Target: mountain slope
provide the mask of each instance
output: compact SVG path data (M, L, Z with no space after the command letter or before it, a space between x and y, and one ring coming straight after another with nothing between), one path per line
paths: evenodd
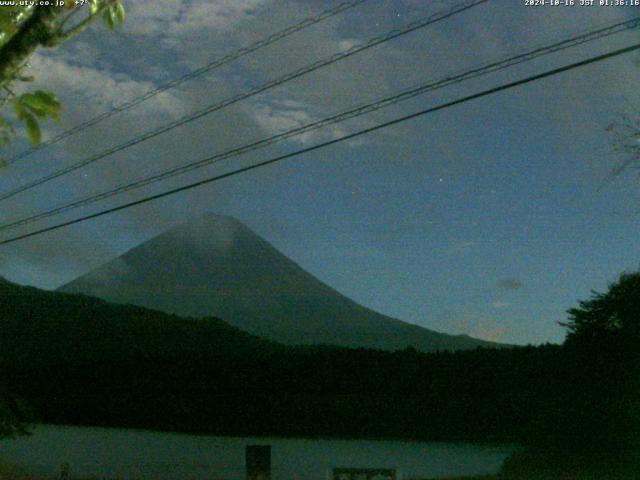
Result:
M188 316L215 316L253 334L287 344L325 344L393 350L412 346L423 351L467 349L494 344L464 336L445 335L385 316L364 307L342 295L307 272L234 218L209 214L172 229L134 248L123 255L61 287L62 292L82 293L118 303L132 304Z
M85 296L46 291L14 284L0 278L0 365L27 365L33 367L62 363L80 364L121 362L128 363L157 358L188 358L193 361L274 350L278 346L237 329L216 318L181 318L166 313L129 305L111 304L102 300Z

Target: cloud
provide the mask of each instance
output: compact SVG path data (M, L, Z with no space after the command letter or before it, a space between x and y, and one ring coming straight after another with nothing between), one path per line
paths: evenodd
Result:
M128 30L135 35L175 37L185 37L203 30L215 30L219 32L226 32L234 30L238 24L253 14L256 9L268 3L268 0L218 0L214 2L207 0L140 0L132 2L129 16L131 20Z
M484 313L475 306L456 306L455 319L447 320L450 325L449 331L469 335L476 338L496 342L505 341L506 338L515 332L503 322L498 320L491 314L488 315Z
M353 39L343 39L345 40L341 40L338 44L339 48L341 51L345 51L350 49L361 42L358 41Z
M275 100L270 102L255 102L245 110L265 132L274 135L321 120L320 116L312 114L310 107L300 102L289 100ZM308 145L337 138L347 133L338 125L331 125L320 129L309 131L291 138L291 141L304 145Z
M507 278L497 282L496 286L500 289L505 290L519 290L525 287L523 281L517 278Z
M508 302L500 301L494 301L493 303L492 301L492 306L497 309L501 309L506 307L510 305Z
M500 342L504 338L506 333L508 333L507 329L499 327L479 327L475 329L470 332L470 336L480 339L493 342Z
M256 99L225 110L124 152L82 172L88 178L72 175L37 191L36 195L18 197L3 210L3 217L17 217L129 180L300 125L404 88L569 34L567 19L579 14L574 30L583 29L604 13L610 18L620 9L572 9L570 14L525 9L503 5L477 9L372 49L291 82ZM200 66L321 11L326 2L253 0L139 0L128 3L128 18L122 30L114 35L99 25L58 49L41 51L30 60L39 86L58 92L64 106L62 130ZM406 0L394 3L375 1L326 21L147 102L33 158L35 162L8 168L0 182L5 188L17 179L22 181L67 164L216 101L259 84L446 7L449 3ZM58 279L70 274L65 265L71 262L77 272L189 216L205 210L221 210L230 205L249 205L247 190L221 183L216 188L194 192L121 214L98 227L79 227L55 236L43 236L10 249L5 260L19 270L21 259L36 279L39 268ZM466 114L451 120L443 116L431 123L407 123L398 128L379 132L366 140L384 143L405 168L442 163L452 170L459 164L465 172L474 155L460 139L460 132L472 131L477 119L470 103ZM580 127L575 118L584 118L572 112L597 90L603 104L620 95L632 106L638 94L632 81L622 82L622 88L607 89L613 78L631 78L631 64L621 75L614 70L597 70L590 81L579 82L559 76L555 88L547 88L547 102L530 102L533 114L541 108L569 130ZM296 141L304 145L336 137L357 126L368 125L398 113L440 102L460 92L447 90L353 121L299 137ZM372 226L399 244L412 233L394 228L399 218L381 211ZM243 177L257 200L268 187L268 179L275 185L276 170L265 170ZM464 240L440 251L449 256L469 253L475 243ZM521 280L508 279L497 284L503 291L524 288ZM391 185L381 193L395 196L404 186ZM414 138L431 143L416 153ZM161 185L166 188L185 183L184 177ZM353 172L346 168L342 182L349 182ZM45 136L56 132L47 122ZM396 17L395 10L405 8L401 18ZM114 236L112 230L127 233ZM381 201L369 192L372 201Z
M161 207L150 205L107 217L103 222L91 222L6 246L0 252L0 270L13 280L45 287L54 287L118 255L135 244L191 216L212 209L223 209L233 194L224 186L216 186L215 192L204 189L187 193ZM241 109L228 109L221 115L212 115L115 155L103 159L90 166L10 199L0 213L3 222L19 219L160 171L198 159L250 139L259 128ZM40 88L56 92L63 104L62 123L45 122L43 130L45 139L151 90L161 83L156 78L144 79L145 69L132 64L131 45L126 37L112 44L115 36L96 27L96 31L53 50L40 50L30 60L30 71L37 78L33 84L24 85L25 90ZM2 192L116 145L201 107L230 93L225 86L216 84L216 78L203 78L177 89L164 92L126 112L116 115L94 127L6 168L0 178L0 188ZM86 208L76 210L55 220L71 218L140 197L142 193L146 194L181 185L196 177L187 175ZM26 228L2 231L3 238L51 224L50 220L33 224ZM167 60L155 66L169 76L176 76L173 63ZM25 145L17 141L11 148L21 152ZM211 173L211 168L196 172L200 177ZM104 44L91 42L91 38L104 39Z
M97 110L110 108L124 100L141 94L154 87L150 82L137 82L121 74L117 75L108 71L103 71L93 68L74 66L67 62L36 55L32 61L33 69L37 71L47 70L48 74L48 82L54 90L69 89L69 94L76 97L87 105L92 106ZM51 85L51 79L55 82Z
M137 80L125 72L88 66L79 63L74 53L50 55L43 53L35 53L30 60L27 72L33 74L36 78L34 85L22 85L23 89L41 88L55 92L60 96L68 99L63 105L64 129L83 119L86 119L99 112L107 111L118 105L143 94L156 87L153 82ZM182 102L175 96L175 92L167 91L158 95L150 102L144 102L133 111L129 111L127 115L158 117L172 117L183 112ZM69 118L75 116L79 118Z
M209 0L202 0L191 2L183 5L183 11L178 23L175 25L182 31L192 31L204 29L208 30L214 28L220 31L227 31L234 30L240 22L253 15L255 10L266 5L270 1L260 0L219 0L212 2Z
M444 255L448 256L455 255L463 254L468 252L471 248L478 243L474 241L462 241L464 242L459 242L452 245L444 249Z

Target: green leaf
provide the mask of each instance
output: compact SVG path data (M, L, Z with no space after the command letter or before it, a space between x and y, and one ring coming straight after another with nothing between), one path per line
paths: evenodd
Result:
M125 10L123 5L119 2L118 2L114 5L115 11L115 15L117 20L119 24L123 24L125 17Z
M25 114L27 113L23 105L18 98L14 98L16 99L13 99L12 104L16 117L19 121L22 121Z
M46 105L48 111L53 111L57 112L61 110L61 105L57 97L54 93L40 90L34 91L34 95L37 99L42 105Z
M21 95L18 99L23 109L26 107L40 118L44 118L48 116L57 119L61 106L56 96L52 93L39 90L33 93L28 93Z
M29 113L25 113L23 116L23 120L25 124L25 131L30 141L34 147L39 144L41 140L41 132L40 127L35 117Z
M4 30L8 28L11 28L15 26L15 21L13 17L14 16L9 15L4 12L4 10L0 10L0 29Z
M57 97L55 93L51 92L46 92L43 90L36 90L33 94L43 103L58 110L60 109L60 102Z
M114 14L111 8L106 8L103 12L102 17L103 15L103 20L105 24L109 29L114 30L115 28Z
M47 106L40 103L36 96L28 93L29 94L23 94L19 99L22 105L41 118L45 118L47 114Z
M97 13L99 9L100 5L100 2L97 0L89 0L90 8L90 14L93 15Z
M4 118L0 116L0 146L5 146L9 144L15 135L15 130L11 124Z

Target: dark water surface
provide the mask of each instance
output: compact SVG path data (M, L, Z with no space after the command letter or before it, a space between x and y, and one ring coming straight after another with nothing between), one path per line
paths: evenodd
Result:
M403 479L496 473L505 458L514 450L514 446L482 446L460 443L411 442L395 441L293 439L198 436L137 430L39 425L31 437L0 441L0 461L16 465L32 473L55 475L63 462L69 463L72 477L168 479L203 479L240 480L245 478L245 446L250 445L272 445L272 480L325 480L332 468L341 467L374 468L395 468Z

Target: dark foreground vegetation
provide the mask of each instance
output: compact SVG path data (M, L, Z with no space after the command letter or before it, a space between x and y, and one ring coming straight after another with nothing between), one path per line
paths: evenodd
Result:
M597 294L570 312L566 344L423 354L412 349L394 352L326 347L291 348L260 340L215 319L185 319L136 307L114 305L84 296L45 292L4 282L0 286L0 364L4 425L32 411L39 422L130 427L215 434L344 437L379 437L445 441L518 442L527 448L506 463L503 478L629 478L637 462L640 411L640 274L625 275L604 294Z

